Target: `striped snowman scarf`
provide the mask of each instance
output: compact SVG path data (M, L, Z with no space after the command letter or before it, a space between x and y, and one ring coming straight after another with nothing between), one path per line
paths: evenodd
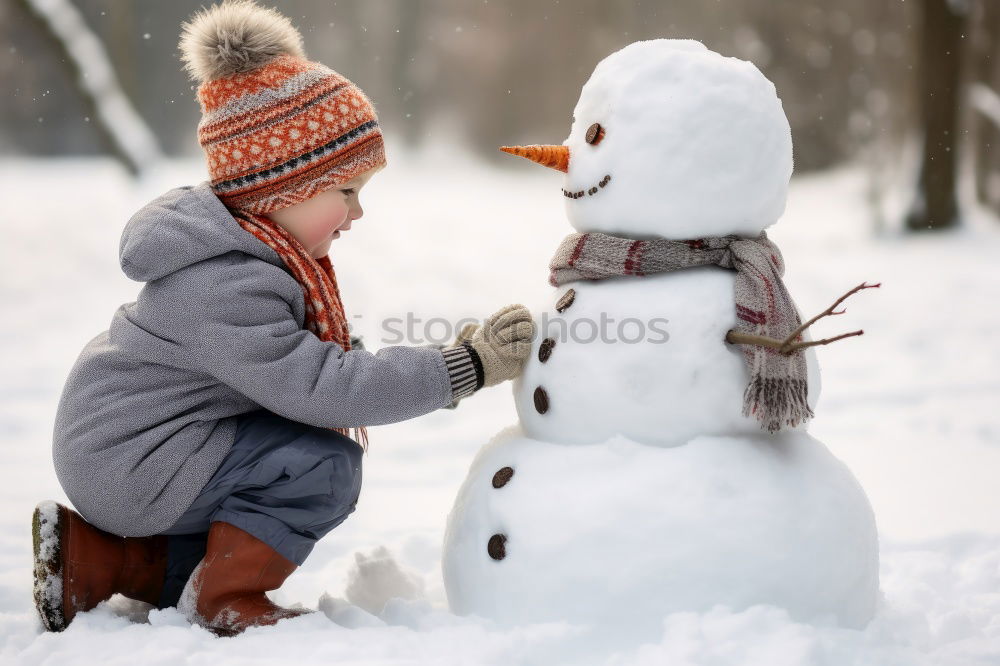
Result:
M302 288L305 300L305 327L323 341L333 341L346 351L351 349L348 324L334 270L329 257L313 258L297 239L281 226L264 216L246 211L232 209L231 213L243 228L274 250L290 269ZM368 441L367 428L357 426L354 430L354 438L367 450ZM348 427L331 428L346 436L350 436Z
M801 324L796 308L781 279L784 269L781 253L762 231L757 238L745 238L733 235L680 241L661 239L637 240L592 232L571 234L562 241L550 263L550 282L554 287L575 280L596 280L619 276L638 276L672 271L694 266L715 265L737 271L734 294L737 331L784 340ZM741 345L744 359L750 372L750 381L744 392L743 415L755 417L764 429L774 433L785 425L794 426L814 415L807 403L807 367L803 352L799 350L787 355L777 350L756 345Z

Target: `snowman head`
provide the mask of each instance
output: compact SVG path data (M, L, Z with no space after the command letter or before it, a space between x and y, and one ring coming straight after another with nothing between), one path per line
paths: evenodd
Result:
M732 234L755 236L782 216L793 165L790 127L773 84L750 62L714 53L698 41L658 39L634 43L602 59L581 91L569 136L561 146L504 147L505 151L528 158L566 173L563 190L570 222L578 231L595 231L632 237L660 237L678 240Z

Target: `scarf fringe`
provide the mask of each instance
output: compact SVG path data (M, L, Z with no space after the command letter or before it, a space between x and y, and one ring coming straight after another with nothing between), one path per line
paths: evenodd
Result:
M779 431L783 425L794 427L805 420L814 417L813 413L807 402L808 385L805 379L777 378L765 378L757 374L747 386L744 393L743 415L747 417L756 416L761 423L761 427L771 433Z
M345 436L352 439L360 444L365 452L367 453L368 449L368 439L367 428L363 426L353 428L353 435L351 434L352 428L342 427L336 427L331 429Z

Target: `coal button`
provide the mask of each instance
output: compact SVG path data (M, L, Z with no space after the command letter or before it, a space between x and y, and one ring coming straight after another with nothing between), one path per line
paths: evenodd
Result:
M547 393L543 388L539 386L535 390L533 395L534 405L537 411L541 414L545 414L549 408L549 401Z
M551 354L556 342L554 338L546 338L541 342L538 352L538 360L543 363L547 361L551 355Z
M495 560L501 560L505 558L506 554L505 545L507 538L504 534L495 534L489 539L487 551L491 558Z
M492 484L494 488L501 488L510 480L514 473L514 469L509 466L505 466L496 472L492 480Z
M588 144L598 144L603 137L603 129L599 123L593 123L588 129L585 136L585 139Z
M557 312L561 313L571 306L575 298L575 290L571 288L561 296L557 302L555 307Z

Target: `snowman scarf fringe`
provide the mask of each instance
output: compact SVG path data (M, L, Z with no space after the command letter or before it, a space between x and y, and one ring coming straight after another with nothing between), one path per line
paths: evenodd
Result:
M784 266L780 250L762 232L757 238L746 238L733 235L678 241L658 238L638 240L592 232L571 234L562 241L550 263L550 283L555 286L576 280L597 280L622 276L638 276L672 271L695 266L714 265L737 271L734 289L737 331L784 340L802 324L797 310L782 280ZM768 432L777 432L785 425L793 427L814 415L807 403L807 365L801 349L788 355L771 348L743 344L742 350L751 378L744 392L743 415L755 417Z

